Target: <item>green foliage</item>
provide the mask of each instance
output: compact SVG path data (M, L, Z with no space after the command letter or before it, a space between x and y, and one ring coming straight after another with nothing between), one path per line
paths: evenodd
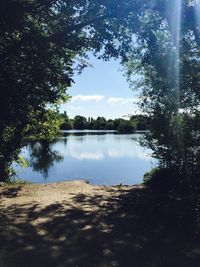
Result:
M93 129L102 130L106 129L107 128L106 123L107 125L107 121L106 118L102 117L96 117L98 118L94 121L93 128Z
M68 119L70 118L68 117L66 112L63 114L61 114L61 118L63 119L61 126L60 124L60 129L63 130L68 130L73 129L73 124L72 120Z
M113 119L106 120L106 118L102 117L97 117L97 119L92 119L94 118L90 117L89 116L88 121L85 117L77 115L72 121L65 113L60 115L63 119L65 121L61 124L60 129L63 130L77 129L82 130L86 129L99 130L114 130L118 131L122 133L131 133L136 131L137 130L141 131L139 130L145 131L143 130L148 130L148 125L147 120L148 122L148 118L147 116L139 115L132 116L129 120L121 119L122 118L118 119L111 120Z
M107 121L106 128L108 130L114 130L114 121L110 119Z
M156 1L145 1L144 16L140 16L140 30L135 36L135 44L124 60L124 64L131 82L139 87L141 91L141 107L145 113L149 114L149 127L150 131L147 135L147 142L144 144L148 146L154 151L154 156L159 159L161 168L173 173L176 169L176 175L174 176L162 171L156 176L162 179L162 175L168 177L167 181L172 184L170 178L171 176L178 184L182 179L182 186L195 189L199 185L200 171L199 167L200 157L200 139L199 128L200 122L199 111L200 89L200 63L199 59L200 53L200 42L195 15L195 4L189 6L188 1L180 1L182 4L182 17L179 40L174 40L174 36L173 21L171 10L175 9L175 5L178 1L168 0ZM140 78L139 82L131 81L132 77L136 72ZM178 31L179 24L174 25ZM176 45L180 40L180 46Z
M60 115L58 111L49 109L46 110L42 112L35 112L32 116L32 123L27 125L26 129L25 130L26 141L28 142L43 141L49 142L49 143L53 141L58 137L60 136L60 128L64 120Z
M187 188L183 182L184 182L183 177L180 177L179 171L174 168L155 168L148 172L144 175L144 183L145 185L150 187L154 190L157 190L161 192L176 192L183 193Z
M17 160L18 161L16 161L18 165L24 168L28 167L29 165L29 164L25 158L20 155L20 157L19 155Z
M74 122L73 126L74 124L74 129L80 130L87 129L87 127L88 123L87 125L87 119L85 117L77 115L76 117L75 115Z
M120 121L119 126L118 124L117 130L122 133L133 133L135 130L135 125L133 121L132 120L126 121L128 120L122 120L124 121Z
M143 178L144 184L149 185L151 184L153 177L161 170L159 168L155 168L150 171L145 173Z
M86 65L86 52L92 50L95 55L106 60L112 57L118 57L129 46L131 39L130 33L124 30L129 21L133 26L132 20L137 14L136 10L131 8L130 2L122 2L118 5L114 0L108 2L91 0L85 1L74 1L60 0L56 1L42 0L22 0L18 1L8 0L1 0L0 5L0 59L1 63L0 80L1 95L0 102L0 179L7 179L9 175L8 169L13 161L17 159L20 150L29 138L35 138L35 134L42 139L47 137L50 141L56 129L50 129L46 132L42 130L46 127L44 117L49 118L46 112L47 107L57 105L68 99L66 92L67 88L71 85L73 76L75 71L80 72ZM41 129L41 134L36 128ZM79 63L75 67L75 61Z
M150 120L148 116L144 115L134 115L132 116L131 116L130 120L132 121L135 126L135 128L139 131L145 131L149 129L149 120Z

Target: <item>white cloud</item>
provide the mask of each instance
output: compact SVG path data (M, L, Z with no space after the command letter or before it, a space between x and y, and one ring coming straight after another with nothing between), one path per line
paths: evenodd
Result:
M71 102L80 101L78 102L92 101L99 102L103 100L104 98L104 96L100 95L77 95L73 97L72 98Z
M132 103L133 105L133 103L135 104L138 100L138 98L134 97L136 98L124 98L110 97L107 102L110 104L124 104L122 105Z
M108 150L108 156L111 158L118 158L127 157L140 159L145 161L149 161L152 160L152 153L148 150L147 149L145 150L135 145L134 150L127 150L127 148L111 149Z

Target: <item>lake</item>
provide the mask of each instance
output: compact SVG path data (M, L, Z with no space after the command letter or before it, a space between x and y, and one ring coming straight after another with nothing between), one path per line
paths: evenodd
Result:
M29 161L29 165L26 169L19 166L14 166L17 173L17 177L24 180L36 183L43 183L58 182L66 180L78 180L83 179L88 181L92 184L101 185L114 185L122 183L128 185L142 183L144 173L148 171L156 165L156 160L152 158L150 150L146 149L140 145L140 140L144 138L143 134L121 134L111 131L91 131L63 131L63 136L57 141L51 144L49 151L45 150L39 142L29 146L23 149L21 154Z

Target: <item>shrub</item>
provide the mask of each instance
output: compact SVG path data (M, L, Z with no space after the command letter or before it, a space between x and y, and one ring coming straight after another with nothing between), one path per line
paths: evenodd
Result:
M184 190L184 185L183 181L184 181L183 177L181 177L179 172L174 168L155 168L151 170L151 171L144 174L144 184L154 189L164 192L173 191L180 192Z

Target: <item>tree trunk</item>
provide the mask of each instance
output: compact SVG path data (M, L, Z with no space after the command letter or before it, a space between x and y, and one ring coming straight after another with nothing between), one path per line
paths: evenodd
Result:
M7 164L3 161L1 161L0 164L0 182L5 182L9 180L9 165Z

